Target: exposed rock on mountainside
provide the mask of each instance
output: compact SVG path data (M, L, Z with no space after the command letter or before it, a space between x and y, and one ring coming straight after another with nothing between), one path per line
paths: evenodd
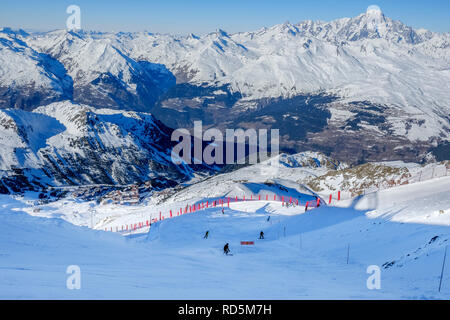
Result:
M338 171L330 171L323 175L310 179L307 184L313 191L326 193L329 192L334 193L339 190L349 193L352 197L363 194L364 192L387 188L426 180L435 177L440 177L447 176L450 172L450 161L443 161L445 162L435 163L425 166L421 166L417 164L398 162L390 162L368 163Z
M31 112L19 110L0 110L0 144L1 148L0 161L1 178L0 191L5 193L8 189L12 192L29 189L39 189L43 186L56 186L102 184L119 185L144 182L150 180L162 187L175 185L191 178L196 170L207 172L212 169L201 166L195 168L184 165L175 165L170 157L173 144L170 138L172 130L166 127L150 114L127 111L116 111L108 109L97 109L84 105L75 104L68 102L57 102L44 107L40 107Z

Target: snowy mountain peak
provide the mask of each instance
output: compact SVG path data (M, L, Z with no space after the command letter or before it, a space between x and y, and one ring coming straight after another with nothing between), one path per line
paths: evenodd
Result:
M216 34L223 37L229 37L229 34L225 31L219 28L219 29L216 30Z
M376 5L371 5L367 8L366 13L366 15L367 17L380 18L383 16L383 13L380 7Z
M367 25L368 29L375 30L376 30L383 33L383 35L386 31L386 25L387 21L386 18L381 10L378 6L369 6L366 12L365 16L367 21Z

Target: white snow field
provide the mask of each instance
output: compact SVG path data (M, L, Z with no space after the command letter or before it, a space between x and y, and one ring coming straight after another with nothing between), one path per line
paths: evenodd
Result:
M374 193L304 212L304 207L286 208L275 202L251 201L233 204L222 214L220 206L164 220L153 225L150 232L124 236L118 233L92 230L73 219L73 225L51 213L52 207L42 207L40 213L52 218L30 216L30 201L34 196L30 194L23 197L0 196L0 299L286 299L450 299L450 264L448 260L440 293L438 289L445 247L450 241L450 177L443 177ZM78 265L81 271L81 289L70 290L65 286L69 275L66 271L69 265ZM366 284L368 278L367 267L375 264L381 268L381 288L369 290ZM136 214L123 205L120 219L124 223L136 222ZM222 254L224 243L229 243L232 256ZM88 211L89 203L78 203L80 212ZM255 241L254 246L241 246L239 241ZM261 230L265 232L265 240L257 239ZM209 239L202 239L207 229L210 233ZM175 208L181 203L173 202L170 207ZM65 205L75 206L75 202Z

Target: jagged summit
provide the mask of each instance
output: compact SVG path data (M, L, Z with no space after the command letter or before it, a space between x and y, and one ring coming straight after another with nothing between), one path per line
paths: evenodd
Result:
M383 15L383 13L380 7L376 5L371 5L367 8L366 12L366 16L377 17L382 17Z

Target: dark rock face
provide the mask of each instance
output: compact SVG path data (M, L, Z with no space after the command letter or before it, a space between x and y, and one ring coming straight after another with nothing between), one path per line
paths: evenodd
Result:
M145 118L137 120L133 119L131 124L121 124L124 118L120 115L99 115L88 113L86 117L89 125L88 130L84 136L67 139L70 147L84 152L67 152L62 155L55 155L53 148L46 148L41 151L45 164L44 169L48 175L66 184L79 185L92 183L97 184L122 184L141 183L147 180L152 175L180 181L186 180L191 172L182 172L179 167L173 164L170 158L171 141L170 136L171 130L157 122L155 126ZM116 124L118 138L131 137L132 144L107 145L101 137L108 129L105 124Z
M172 130L149 114L130 112L119 112L97 113L95 109L64 102L54 104L34 112L27 112L19 110L10 110L3 112L4 116L0 118L0 127L11 137L21 142L20 146L8 146L11 157L4 158L0 157L2 167L10 167L0 172L0 193L13 193L29 190L42 190L49 186L109 185L121 185L138 184L150 181L159 188L170 187L190 179L194 172L206 174L214 173L214 169L203 165L177 165L172 161L171 151L176 142L171 141ZM48 131L37 122L47 121Z
M34 170L12 167L10 171L0 171L0 194L8 194L21 193L25 191L36 191L41 190L45 188L45 182L43 185L41 182L41 178L33 174L38 173Z

